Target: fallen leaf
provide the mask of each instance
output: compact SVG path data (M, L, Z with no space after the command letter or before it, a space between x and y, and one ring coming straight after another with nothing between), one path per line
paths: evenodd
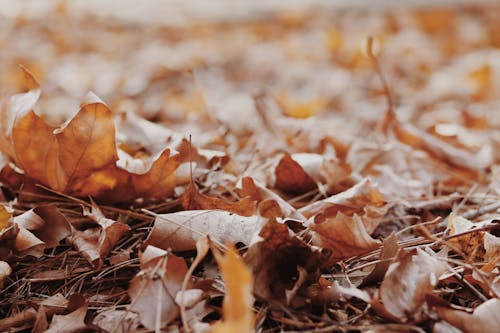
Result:
M255 203L248 197L236 202L229 202L220 198L203 194L199 192L199 190L194 182L191 182L187 189L181 197L181 204L185 210L222 210L237 214L241 216L252 216L256 211Z
M376 264L373 270L363 279L362 286L370 285L375 284L382 280L385 274L390 266L392 262L396 257L399 250L396 233L392 233L390 236L383 240L382 245L381 252L379 258L380 261Z
M124 234L131 229L128 225L106 218L99 209L97 205L93 204L91 212L84 208L83 215L88 217L95 222L99 226L88 228L82 231L78 230L74 230L70 238L70 241L94 267L101 267L104 259L117 243Z
M373 232L381 220L385 215L388 209L386 205L383 197L376 185L371 182L369 178L366 178L351 188L343 192L337 194L330 197L310 204L298 210L300 213L309 218L320 213L326 218L334 217L340 213L351 217L355 215L359 216L368 233Z
M128 292L131 300L129 310L138 313L140 317L140 321L148 330L159 330L177 317L179 313L179 309L175 302L175 296L181 289L184 277L188 270L185 260L153 246L147 246L140 258L141 271L132 279Z
M496 327L500 327L500 319L498 315L500 308L500 300L495 298L496 299L490 299L480 305L471 313L440 306L436 308L439 317L459 329L465 333L478 333L491 332L492 328Z
M223 302L223 320L212 325L211 332L216 333L229 333L233 332L250 333L255 331L255 316L252 308L254 301L252 292L253 288L253 279L251 270L246 266L244 261L237 253L231 245L224 256L218 251L213 251L215 257L220 268L222 276L225 282L226 290L226 295Z
M57 246L60 242L71 234L71 226L67 219L60 212L55 205L41 205L43 206L38 206L18 216L14 217L14 222L21 227L31 231L36 237L45 243L46 248L52 248Z
M315 181L306 173L299 163L296 162L289 154L285 154L280 160L274 171L276 179L274 185L279 189L285 192L297 194L305 193L314 189L317 188Z
M253 216L247 217L220 210L197 210L193 211L183 211L175 213L157 215L151 232L146 240L146 244L151 245L165 249L171 249L175 251L179 251L192 250L196 248L196 241L203 236L209 235L212 239L221 243L236 243L240 242L249 244L254 235L258 233L263 222L259 216Z
M250 246L245 256L245 261L252 270L254 278L254 292L257 297L267 300L285 301L286 297L286 292L293 289L299 274L299 268L303 268L307 276L302 287L307 287L311 282L316 282L319 277L320 268L324 266L325 260L331 254L321 252L319 249L311 247L294 235L292 231L284 224L279 223L273 220L269 220L264 226L259 234L260 237Z
M328 261L328 264L333 264L339 260L367 253L381 246L381 243L377 240L373 239L368 233L362 221L362 218L356 214L349 216L339 212L335 217L327 218L321 216L315 219L314 223L309 226L312 236L312 243L317 246L323 248L331 249L331 256Z
M74 333L87 331L88 327L85 323L85 318L87 313L88 305L85 303L73 311L67 314L63 315L54 315L51 322L49 328L44 332L49 333Z
M446 263L437 259L433 256L420 249L415 250L401 252L396 261L390 265L380 287L380 298L386 311L387 311L394 317L404 322L412 318L419 321L423 314L426 295L431 293L438 282L440 276L446 271Z
M99 313L94 319L92 323L101 329L108 332L123 333L136 332L140 324L139 318L138 314L127 310L119 310L111 309Z
M2 290L6 279L12 272L12 270L10 266L7 262L3 261L0 261L0 290Z

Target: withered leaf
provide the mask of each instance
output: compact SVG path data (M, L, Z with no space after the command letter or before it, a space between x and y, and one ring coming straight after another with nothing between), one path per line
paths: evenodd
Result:
M446 321L466 333L480 333L489 332L496 327L500 327L500 319L498 315L500 308L500 300L496 298L486 301L477 307L472 314L463 311L445 307L437 307L437 312L440 318Z
M157 215L153 228L146 241L147 244L166 249L171 249L175 251L179 251L192 250L196 248L196 241L203 236L210 235L211 238L222 243L230 242L235 243L241 242L249 244L253 236L258 233L263 222L257 215L247 217L220 210L196 210L192 211L183 211L175 213Z
M253 283L252 272L245 264L243 260L237 253L234 247L230 246L225 256L218 251L214 251L223 278L226 286L226 294L223 304L223 319L212 326L211 332L216 333L227 333L236 332L249 333L254 332L255 326L255 316L252 309L254 300L252 292L253 290Z
M184 277L188 270L185 260L153 246L148 246L140 258L141 270L131 281L128 293L131 299L130 310L139 314L141 323L147 328L151 330L159 330L178 316L179 310L175 302L176 293L181 290Z
M380 288L380 298L385 309L395 318L405 321L409 318L420 319L422 315L426 295L432 292L439 280L439 277L446 271L446 263L437 259L433 256L420 249L400 253L397 260L388 269Z
M303 268L307 275L303 286L307 287L311 282L315 282L319 277L319 272L329 254L324 254L319 250L311 247L294 235L292 231L284 224L279 223L273 220L269 220L264 226L260 232L260 238L249 247L248 251L245 255L245 261L252 270L254 277L254 292L257 297L268 300L273 300L284 301L286 297L286 290L292 290L294 286L299 273L299 267Z

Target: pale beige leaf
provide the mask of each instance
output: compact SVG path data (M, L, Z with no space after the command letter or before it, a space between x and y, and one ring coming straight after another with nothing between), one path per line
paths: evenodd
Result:
M157 215L153 228L146 241L147 244L166 249L171 249L175 251L192 250L196 248L196 241L201 237L208 235L214 240L224 243L230 242L235 243L241 242L247 244L249 244L253 236L258 233L263 222L258 216L243 217L229 212L217 210L197 210L193 211L183 211L175 213Z
M438 259L422 250L418 249L402 253L397 260L389 268L380 287L380 297L385 308L391 315L405 322L409 318L420 318L426 295L431 293L438 282L440 276L446 271L446 263Z

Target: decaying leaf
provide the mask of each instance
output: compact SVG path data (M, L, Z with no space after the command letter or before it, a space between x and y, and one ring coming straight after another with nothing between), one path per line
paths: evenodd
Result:
M380 298L386 311L395 318L405 322L409 318L417 319L421 318L426 295L431 293L438 282L440 276L446 271L446 263L437 259L433 256L420 249L400 253L396 261L388 269L380 288Z
M73 244L92 265L99 268L102 264L104 259L124 234L130 230L129 226L120 222L109 219L105 217L97 206L93 204L90 213L85 207L84 211L84 215L89 217L98 226L88 228L82 231L78 230L74 230L70 240Z
M369 178L366 178L351 188L345 191L330 197L310 204L300 209L299 212L308 218L321 213L325 218L334 217L339 213L349 216L357 215L361 217L363 224L369 233L373 232L380 221L385 215L387 211L387 207L383 198L376 185L371 182Z
M127 310L115 310L111 309L100 313L93 319L93 324L106 331L111 332L121 333L136 332L140 324L139 318L138 314Z
M273 185L277 188L288 193L305 193L314 189L318 188L318 185L323 185L326 191L329 192L341 189L350 182L351 169L349 165L340 162L332 156L309 153L297 153L293 154L284 154L279 161L274 171L275 180Z
M85 322L85 318L87 314L88 305L82 296L80 302L76 302L73 298L69 299L68 308L69 313L61 315L62 314L55 314L52 318L50 325L45 332L52 333L74 333L83 332L89 328Z
M266 187L262 184L256 181L250 177L243 177L239 183L239 187L236 189L239 194L244 197L248 197L257 202L257 205L265 201L270 200L275 201L279 206L281 210L281 217L286 217L300 221L305 222L306 218L301 214L291 205L278 195Z
M4 283L6 279L12 272L12 270L10 266L7 262L3 261L0 261L0 290L4 289L3 288Z
M438 314L441 319L446 321L465 333L478 333L491 332L500 326L500 319L498 315L500 308L500 300L496 298L487 301L478 306L471 314L463 311L441 306L436 309Z
M33 209L15 217L14 218L14 222L21 227L31 231L37 238L44 242L47 248L52 248L56 246L64 239L70 235L72 230L70 224L63 214L62 215L55 205L45 205L41 206L38 206Z
M304 269L306 276L302 287L306 287L312 282L316 282L319 277L320 268L325 264L325 259L329 257L329 253L323 253L319 249L311 247L294 235L292 231L284 224L279 223L273 220L269 220L264 226L259 234L260 238L250 246L245 256L245 261L252 270L254 278L254 292L257 297L268 300L273 300L284 301L286 297L286 291L294 288L298 277L300 268Z
M254 332L255 324L255 316L252 308L254 302L253 293L253 279L251 270L245 264L243 260L237 253L233 247L229 247L228 252L224 255L217 251L214 251L223 278L226 286L226 294L223 304L223 319L212 326L211 332L216 333L227 333L236 332L249 333Z
M191 182L181 198L182 207L186 210L222 210L237 214L241 216L252 216L256 211L255 203L248 197L236 202L229 202L220 198L203 194L199 192L199 190L194 182Z
M312 242L314 245L332 250L332 255L328 262L332 264L338 260L366 253L377 248L381 245L380 241L373 239L368 233L362 221L361 217L355 214L352 216L348 216L341 213L337 213L336 217L316 219L314 223L309 228L312 234Z
M131 281L128 293L131 299L129 310L138 313L140 317L140 321L147 329L154 330L159 330L178 316L179 310L175 300L176 293L181 290L183 279L188 270L185 260L153 246L148 246L140 258L141 270Z
M196 210L192 211L183 211L175 213L157 215L153 228L145 243L151 245L165 249L171 249L175 251L179 251L192 250L196 248L196 241L203 236L209 235L212 239L222 243L230 242L235 243L241 242L249 245L252 238L258 233L263 222L261 218L255 215L247 217L220 210Z

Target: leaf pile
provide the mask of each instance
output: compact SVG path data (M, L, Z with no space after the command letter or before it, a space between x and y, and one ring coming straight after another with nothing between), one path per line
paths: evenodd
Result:
M497 111L500 86L499 6L469 6L377 10L329 8L294 11L281 8L271 12L249 11L245 19L185 21L145 22L90 11L85 18L75 14L75 4L63 1L48 12L15 12L7 5L0 5L1 25L0 83L2 88L0 103L0 331L65 332L334 332L339 331L414 332L488 332L499 326L497 314L500 309L500 203L500 118Z

